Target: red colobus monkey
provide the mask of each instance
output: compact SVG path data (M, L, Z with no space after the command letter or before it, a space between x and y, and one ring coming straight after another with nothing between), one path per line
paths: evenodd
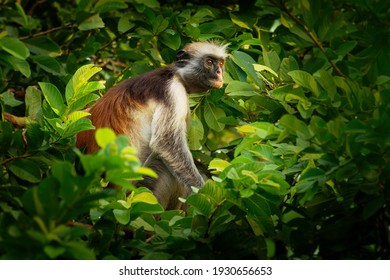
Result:
M127 135L130 144L136 148L140 159L143 165L152 169L158 174L158 179L148 177L136 184L145 186L152 190L154 194L165 209L179 209L181 204L177 197L187 197L191 192L191 186L203 187L204 181L195 165L187 141L187 128L190 111L188 100L188 94L196 92L203 92L215 88L221 88L223 84L224 61L227 56L226 51L226 45L219 45L209 42L196 42L189 44L177 53L176 60L174 64L123 81L108 91L90 110L92 122L96 128L105 127L113 128L117 135L122 134ZM87 147L87 152L92 153L98 149L94 136L94 131L80 132L77 138L77 147Z

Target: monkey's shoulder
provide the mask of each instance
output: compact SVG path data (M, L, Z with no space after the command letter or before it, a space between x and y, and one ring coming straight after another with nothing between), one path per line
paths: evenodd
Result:
M175 70L171 65L166 67L162 67L146 73L125 80L120 83L112 89L117 92L128 95L132 98L140 102L146 102L151 99L155 99L157 101L164 101L167 97L167 90L169 81L171 81L175 74Z

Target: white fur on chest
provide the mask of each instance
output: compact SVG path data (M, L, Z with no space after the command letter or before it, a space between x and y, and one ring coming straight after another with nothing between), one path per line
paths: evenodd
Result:
M189 113L189 109L188 96L186 89L180 81L178 77L174 76L171 81L171 82L168 87L168 94L171 104L172 109L176 119L181 122L182 121L187 119Z

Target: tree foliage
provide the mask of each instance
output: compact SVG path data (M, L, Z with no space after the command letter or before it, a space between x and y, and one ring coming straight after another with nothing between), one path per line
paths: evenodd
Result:
M260 0L254 1L176 1L140 0L18 1L1 0L0 5L0 158L2 171L0 178L0 255L2 259L253 259L388 259L390 255L390 185L390 37L389 4L387 0L369 1ZM226 63L225 88L191 96L191 127L189 131L189 143L195 157L210 179L202 189L196 189L187 200L189 211L164 211L148 189L132 187L130 181L156 175L152 170L142 167L133 148L128 146L124 136L116 136L108 129L97 130L97 140L102 149L95 154L86 155L74 147L75 134L93 127L83 108L94 103L107 89L122 80L173 62L176 52L189 41L214 40L229 43L230 57ZM109 182L122 186L121 191L105 187Z

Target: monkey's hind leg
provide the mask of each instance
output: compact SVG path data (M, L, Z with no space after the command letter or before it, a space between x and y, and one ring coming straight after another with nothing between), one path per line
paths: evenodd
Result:
M157 157L152 160L148 159L145 163L145 166L151 168L158 174L158 178L145 177L143 181L137 182L136 186L143 186L148 188L151 190L165 210L182 209L183 203L179 201L179 197L186 197L187 195L184 188L176 179L170 171L162 161Z

